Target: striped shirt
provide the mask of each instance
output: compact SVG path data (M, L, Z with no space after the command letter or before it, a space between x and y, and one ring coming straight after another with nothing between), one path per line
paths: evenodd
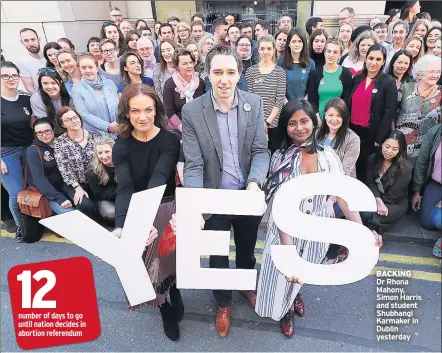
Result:
M265 119L267 119L271 113L274 107L278 108L280 111L284 104L286 89L286 75L284 70L276 64L274 69L269 74L262 74L259 69L259 63L250 67L246 72L247 88L248 92L257 94L262 98L264 115ZM272 127L276 127L279 119L279 112L272 123Z

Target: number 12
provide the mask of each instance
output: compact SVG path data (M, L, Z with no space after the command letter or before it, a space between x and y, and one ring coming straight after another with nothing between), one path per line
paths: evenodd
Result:
M17 280L22 282L22 308L56 308L56 300L42 300L43 296L53 289L56 283L56 278L55 274L51 271L47 270L41 270L37 272L32 276L35 280L39 281L43 278L47 278L47 283L37 291L32 301L32 306L31 304L31 271L25 269L21 274L17 275Z

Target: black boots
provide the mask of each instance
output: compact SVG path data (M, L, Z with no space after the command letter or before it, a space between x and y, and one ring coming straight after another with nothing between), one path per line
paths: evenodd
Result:
M16 230L16 234L15 238L18 243L22 243L24 241L22 232L20 227L17 227Z
M170 304L167 300L159 307L162 316L164 331L166 335L169 339L173 341L177 341L180 335L179 330L178 322L182 321L184 314L184 308L183 303L180 292L178 288L176 288L176 284L170 285L169 295L170 293Z
M164 331L166 335L170 340L174 341L178 340L180 335L179 330L178 322L176 319L175 311L170 304L166 298L166 302L162 304L159 308L162 316Z
M175 284L171 285L169 293L170 293L170 297L171 305L174 311L176 316L177 322L179 322L183 319L184 313L184 308L182 298L179 290L176 286L176 282Z

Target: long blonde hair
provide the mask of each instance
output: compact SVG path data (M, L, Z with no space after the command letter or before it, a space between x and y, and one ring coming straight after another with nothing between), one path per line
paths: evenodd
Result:
M94 142L94 155L91 164L93 172L98 176L99 185L106 185L109 181L109 176L106 170L104 164L100 160L98 156L97 150L97 146L108 145L113 148L115 141L109 136L101 136L96 138Z

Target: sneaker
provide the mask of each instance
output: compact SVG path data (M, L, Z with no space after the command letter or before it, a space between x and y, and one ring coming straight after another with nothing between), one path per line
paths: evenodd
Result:
M163 324L164 331L166 335L170 340L175 341L179 340L180 333L175 311L167 300L159 307L161 313Z
M22 228L18 227L16 229L16 234L15 238L18 243L22 243L24 241L22 231L21 233L21 229Z

